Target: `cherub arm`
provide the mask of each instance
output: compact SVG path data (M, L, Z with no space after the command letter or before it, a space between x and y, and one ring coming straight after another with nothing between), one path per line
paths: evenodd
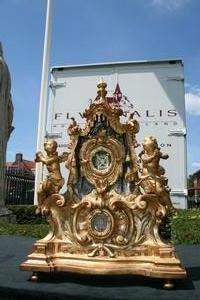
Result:
M37 152L36 155L35 162L41 162L46 165L52 164L54 162L58 161L58 157L57 155L50 158L46 157L41 153L43 152Z
M168 159L169 157L169 155L167 154L163 154L161 151L160 153L160 157L163 159Z
M153 159L157 156L158 152L156 149L153 154L154 155L149 156L146 154L142 154L141 157L142 161L146 162L144 163L148 163L152 162Z
M143 149L139 154L138 156L141 158L141 156L145 153Z
M59 161L60 163L68 160L69 154L71 153L66 152L62 153L59 157L58 155Z
M42 157L44 157L42 153L43 152L37 152L35 158L35 162L41 162Z
M154 158L154 156L152 156L148 157L148 156L144 154L144 155L141 156L142 161L146 163L150 163Z

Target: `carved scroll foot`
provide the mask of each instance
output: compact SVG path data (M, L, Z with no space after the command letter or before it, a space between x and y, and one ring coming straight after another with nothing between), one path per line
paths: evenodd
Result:
M174 282L172 280L168 279L164 282L163 287L164 289L169 290L174 288Z
M29 281L34 282L38 282L39 278L38 273L37 272L33 272L31 276L30 277Z

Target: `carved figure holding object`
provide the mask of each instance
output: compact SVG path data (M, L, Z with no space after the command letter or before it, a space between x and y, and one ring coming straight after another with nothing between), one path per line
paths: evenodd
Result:
M160 159L168 159L169 156L167 154L163 154L158 146L157 141L154 137L150 136L145 138L143 144L142 143L143 148L142 152L139 155L142 165L141 171L140 182L143 182L143 187L146 193L155 193L162 192L166 187L167 183L166 179L163 175L165 174L165 169L161 166L159 165L160 161ZM149 178L149 182L145 181ZM152 185L153 181L155 183Z
M168 155L161 152L157 142L156 138L149 136L144 139L143 146L143 151L139 155L142 165L140 180L138 183L143 189L145 193L150 194L158 194L161 203L172 211L175 211L170 198L169 192L170 190L166 183L168 183L166 178L164 175L166 170L159 164L161 159L168 159Z
M42 181L40 185L38 192L38 207L36 211L36 213L40 213L41 211L41 207L45 199L50 196L54 194L58 194L60 190L63 186L64 184L64 180L61 174L60 167L60 163L61 163L67 160L68 158L69 153L64 153L60 155L58 155L57 150L57 142L53 140L49 139L44 145L44 148L46 152L46 155L43 155L42 152L37 152L36 155L35 162L41 162L45 165L47 169L49 174L47 176L46 180Z

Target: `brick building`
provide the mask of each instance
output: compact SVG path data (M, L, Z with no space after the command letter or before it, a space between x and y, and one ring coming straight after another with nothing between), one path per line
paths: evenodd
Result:
M23 159L23 154L21 153L16 153L15 160L14 162L8 162L6 163L6 167L7 169L10 168L14 170L18 170L26 172L30 172L34 174L35 174L35 162L33 161Z
M33 204L34 200L34 193L35 171L35 162L33 161L23 159L23 154L21 153L16 153L15 160L14 162L7 162L6 165L6 203L7 205L18 204Z
M191 207L200 207L200 170L197 171L191 175L190 176L188 180L188 205Z

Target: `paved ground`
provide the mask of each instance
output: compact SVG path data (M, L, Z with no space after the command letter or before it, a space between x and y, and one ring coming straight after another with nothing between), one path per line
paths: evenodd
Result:
M131 299L154 300L158 299L164 300L168 299L172 300L177 299L186 300L200 300L200 245L176 246L177 252L188 272L188 279L184 282L177 280L175 290L167 291L162 289L162 281L157 279L148 279L143 277L125 276L110 276L104 278L100 276L81 276L72 274L68 274L59 281L55 280L48 282L35 283L27 281L31 273L19 271L18 267L21 262L25 260L27 254L30 252L34 239L30 238L11 236L0 236L0 299L48 299L60 300L85 299L89 300L102 299L116 299L120 300Z

